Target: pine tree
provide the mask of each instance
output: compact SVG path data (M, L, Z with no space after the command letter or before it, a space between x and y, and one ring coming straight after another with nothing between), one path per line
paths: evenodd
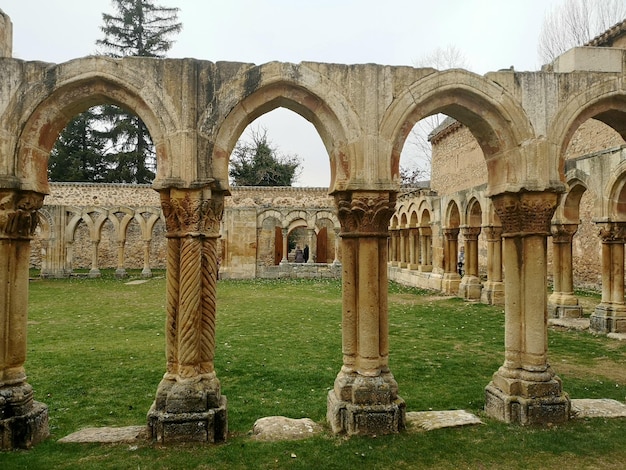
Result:
M177 17L179 9L159 6L148 0L113 0L118 15L103 14L104 24L101 28L105 38L97 41L97 45L101 46L105 54L112 57L136 56L161 58L170 49L173 43L171 37L181 31L182 26ZM106 178L106 182L150 183L155 177L156 156L153 143L146 126L138 117L116 106L104 106L103 115L110 126L107 135L111 140L116 150L111 159L111 167Z
M297 156L289 156L279 155L277 149L273 148L268 140L266 130L252 132L252 142L239 141L232 153L229 172L233 185L238 186L291 186L298 176L300 161Z
M118 15L103 14L104 25L100 28L106 37L97 41L97 45L102 46L106 55L113 57L137 56L142 57L165 57L165 53L170 49L173 43L171 37L182 30L182 23L178 22L178 8L171 8L159 6L148 0L112 0Z
M50 178L56 181L96 181L126 183L150 183L155 177L156 156L153 143L146 126L138 117L117 106L105 105L93 109L77 116L68 124L55 145L50 157ZM179 9L159 6L148 0L112 0L116 15L104 13L102 31L105 37L95 43L101 47L101 53L113 57L135 56L161 58L173 45L172 36L181 31L182 26L177 17ZM94 152L101 152L102 161L96 162L96 156ZM92 164L82 163L88 159ZM71 167L78 164L77 170ZM108 141L108 147L103 143Z
M51 181L92 182L103 181L107 166L104 156L107 140L96 128L98 119L97 108L93 108L80 114L69 123L59 137L51 153L49 165L49 177Z

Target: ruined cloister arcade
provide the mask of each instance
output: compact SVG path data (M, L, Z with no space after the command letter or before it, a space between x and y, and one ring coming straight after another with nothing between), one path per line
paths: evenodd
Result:
M398 432L404 428L406 407L389 364L387 295L388 267L413 270L432 277L440 268L443 290L460 290L466 298L505 302L504 360L485 389L485 412L503 422L527 424L564 423L570 416L570 400L548 360L547 323L547 275L548 239L559 225L571 225L574 193L569 197L564 151L576 128L588 118L597 118L625 136L624 52L613 55L613 72L595 72L583 59L576 72L495 72L480 76L467 71L367 65L209 62L191 59L168 59L87 57L60 64L21 61L8 56L0 59L0 316L1 323L0 382L2 448L29 447L46 438L48 408L35 400L26 376L29 245L38 225L45 197L51 192L47 177L47 158L60 131L75 114L96 104L112 103L133 111L146 123L157 150L157 175L152 187L158 194L161 214L153 211L142 223L147 226L162 217L165 224L167 282L165 371L146 421L152 437L158 442L195 441L216 442L226 440L228 404L215 369L216 294L221 232L236 229L239 219L224 220L224 209L229 196L228 159L237 140L249 122L279 106L289 108L314 124L328 152L333 209L317 221L310 213L271 215L256 217L248 232L256 237L259 226L288 231L304 226L313 247L321 229L331 230L328 260L340 254L342 285L342 365L327 397L327 419L334 434L376 434ZM400 151L415 121L439 111L455 118L470 130L484 154L488 177L484 187L461 196L436 199L426 192L404 208L404 196L398 200ZM624 179L607 167L597 200L607 279L603 286L603 304L592 319L601 331L624 326ZM115 205L104 212L88 211L94 227L107 220L120 230L139 215ZM476 253L479 236L489 245L487 292L478 290L479 268ZM465 275L461 278L456 268L459 234L465 241ZM567 246L557 262L567 264ZM560 287L567 294L568 279L560 279ZM431 243L441 235L444 245Z

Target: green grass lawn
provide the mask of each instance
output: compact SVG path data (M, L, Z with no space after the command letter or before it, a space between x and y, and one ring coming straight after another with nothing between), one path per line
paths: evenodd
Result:
M0 453L0 469L132 469L193 468L208 469L281 468L322 469L485 468L512 469L549 468L624 468L626 457L626 419L584 419L546 428L523 427L499 423L483 415L484 388L503 361L503 309L443 297L391 284L389 299L391 367L409 411L464 409L479 415L485 425L426 432L408 432L387 436L342 438L326 433L304 441L264 443L251 440L249 434L256 419L265 416L309 417L325 425L326 397L341 366L341 287L338 281L219 281L218 302L216 369L228 402L229 438L225 444L161 446L148 443L137 446L124 445L58 444L57 440L84 427L143 425L164 369L165 280L162 273L145 284L129 285L106 272L102 279L31 280L30 289L28 358L25 366L37 400L49 405L51 438L31 450ZM626 392L626 344L583 332L549 331L550 361L572 398L610 398L624 401Z

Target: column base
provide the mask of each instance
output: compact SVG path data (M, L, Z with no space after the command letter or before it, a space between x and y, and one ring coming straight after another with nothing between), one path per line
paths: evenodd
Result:
M596 333L600 333L604 334L611 333L626 333L626 307L622 304L614 304L602 303L596 306L594 313L590 317L590 330Z
M461 280L459 287L459 296L467 300L480 300L481 296L482 285L479 278L476 276L464 276Z
M461 276L457 273L444 273L442 281L442 293L450 295L458 295L459 291L459 287L461 280Z
M342 371L336 379L334 389L329 391L327 403L327 419L331 427L332 432L336 434L359 435L378 435L396 433L404 429L406 425L406 405L403 399L397 396L397 384L389 372L373 377L368 377L352 373L346 373Z
M99 269L91 269L88 274L88 277L91 278L99 278L101 277L101 273Z
M116 268L115 274L116 278L126 278L127 276L127 271L123 268L118 268L117 270Z
M158 387L156 399L148 413L148 428L153 440L159 443L184 442L192 441L213 443L226 441L228 429L227 422L227 398L221 395L219 389L219 381L214 376L205 379L181 381L163 379Z
M418 269L420 272L429 273L433 271L433 266L431 265L420 265L422 264L418 265Z
M524 425L537 425L562 423L568 421L570 416L571 403L568 395L562 391L561 380L549 370L542 373L536 373L521 371L512 371L514 375L522 375L530 380L503 376L499 370L485 389L485 411L489 416L506 423L512 423ZM549 380L532 380L532 376L547 378L551 376Z
M580 306L577 297L572 293L555 292L550 295L547 304L548 318L578 318L582 317L582 306Z
M48 409L46 405L32 400L32 387L25 382L19 385L0 388L0 450L27 449L43 441L49 436L48 415Z
M504 283L500 281L487 281L484 285L481 292L481 302L490 305L504 305L505 301Z
M143 268L141 274L142 277L145 278L151 278L152 276L152 272L150 268Z

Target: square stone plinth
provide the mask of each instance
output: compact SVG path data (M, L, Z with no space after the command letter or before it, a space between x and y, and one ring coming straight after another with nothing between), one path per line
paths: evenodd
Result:
M332 389L328 395L327 418L333 433L337 434L358 435L378 435L396 433L404 429L406 425L406 403L399 397L389 404L378 404L374 405L358 404L339 400Z
M568 396L564 393L533 398L527 398L520 396L508 395L490 383L485 390L485 412L490 416L500 421L507 423L526 425L539 425L563 423L569 420L571 404Z
M227 402L226 397L222 395L220 401L220 407L201 412L175 413L157 410L154 404L148 414L148 425L153 440L160 443L185 442L204 442L211 443L222 442L226 440L228 431L227 420Z
M47 405L34 401L29 412L23 415L13 416L9 418L0 420L0 450L28 449L49 437L48 414L48 410Z

